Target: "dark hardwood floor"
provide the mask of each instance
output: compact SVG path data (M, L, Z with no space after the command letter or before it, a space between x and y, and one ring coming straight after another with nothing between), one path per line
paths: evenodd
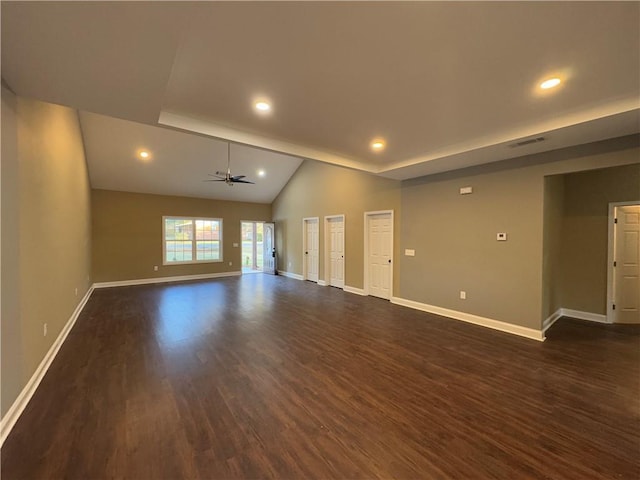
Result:
M548 333L548 341L541 343L309 283L264 274L212 281L96 290L33 398L2 448L1 479L59 478L80 479L117 478L139 479L316 478L527 479L638 479L640 475L640 329L629 326L606 326L562 318Z

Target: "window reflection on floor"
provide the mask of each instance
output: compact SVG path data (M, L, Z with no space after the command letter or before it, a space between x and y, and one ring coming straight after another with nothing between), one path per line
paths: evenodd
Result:
M156 320L156 336L160 345L169 347L196 343L202 336L216 334L217 329L224 329L228 333L228 328L253 329L262 324L266 317L260 314L273 306L273 291L265 284L263 275L249 275L237 278L237 284L230 285L226 282L215 280L179 285L168 285L161 287Z

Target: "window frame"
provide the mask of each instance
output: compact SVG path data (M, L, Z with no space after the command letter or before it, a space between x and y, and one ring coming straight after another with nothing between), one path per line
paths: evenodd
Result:
M196 217L173 215L162 215L162 266L183 265L195 264L214 263L220 263L224 261L223 250L223 218ZM192 241L192 260L184 261L175 261L169 262L166 258L166 248L167 244L166 235L166 219L191 221L193 226L194 237ZM219 225L219 259L215 260L207 259L201 260L197 260L197 255L196 222L197 220L204 221L217 221Z

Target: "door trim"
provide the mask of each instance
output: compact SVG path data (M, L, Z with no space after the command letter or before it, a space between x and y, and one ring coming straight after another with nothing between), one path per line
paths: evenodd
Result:
M308 221L313 221L317 222L318 226L318 230L320 229L319 217L303 217L302 222L303 235L302 238L302 280L308 280L308 272L305 252L305 248L307 244L307 231L306 227ZM317 264L318 272L318 283L320 279L319 270L319 265L320 261L319 259L321 251L319 244L318 247L318 266ZM318 231L318 239L318 243L320 243L320 231Z
M607 266L607 288L606 321L608 323L614 323L614 313L613 309L614 293L614 272L613 268L615 241L615 230L614 226L615 212L616 207L640 205L640 201L629 201L625 202L613 202L609 203L608 214L608 243Z
M363 290L365 295L369 296L369 283L368 278L369 268L368 264L369 248L369 223L372 216L384 214L390 214L391 224L391 245L390 251L392 268L390 270L390 298L393 298L393 287L395 263L394 254L394 239L395 233L394 214L394 210L382 210L378 211L374 211L364 212L364 273Z
M324 216L324 281L325 281L324 285L329 286L331 281L330 272L330 250L331 246L329 237L330 233L329 223L331 219L341 219L343 226L343 251L345 251L346 245L345 239L346 235L346 223L344 214L339 214L333 215ZM345 267L343 272L344 280L344 284L342 288L344 291L344 285L346 285L346 267ZM345 253L343 264L343 266L346 266L346 257Z

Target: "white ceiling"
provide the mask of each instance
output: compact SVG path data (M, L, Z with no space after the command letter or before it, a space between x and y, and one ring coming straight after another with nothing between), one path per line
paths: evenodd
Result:
M227 172L228 142L210 138L113 118L88 112L79 112L92 188L146 193L198 197L262 203L271 203L301 163L300 158L232 143L230 150L230 166L232 175L246 175L246 180L253 181L256 185L238 184L230 186L223 182L204 182L217 171ZM147 160L140 159L136 154L141 150L151 151L151 157ZM264 178L258 175L259 169L265 172Z
M640 132L640 2L2 2L2 77L18 94L153 126L160 124L296 156L343 165L394 178L402 179ZM92 180L140 189L127 181L125 164L107 180L101 175L108 132L98 129L87 147ZM184 163L146 164L147 170L160 169L152 178L168 178L158 189L178 191ZM273 102L274 112L268 117L256 116L250 105L260 96ZM543 94L536 88L541 80L553 74L566 79L561 87ZM389 145L383 153L375 154L367 147L374 136L383 136ZM544 135L546 141L517 149L509 146L517 140ZM187 138L198 144L203 138L194 135ZM163 128L157 137L175 133ZM203 153L196 147L184 147L188 151ZM194 168L202 160L192 158Z

